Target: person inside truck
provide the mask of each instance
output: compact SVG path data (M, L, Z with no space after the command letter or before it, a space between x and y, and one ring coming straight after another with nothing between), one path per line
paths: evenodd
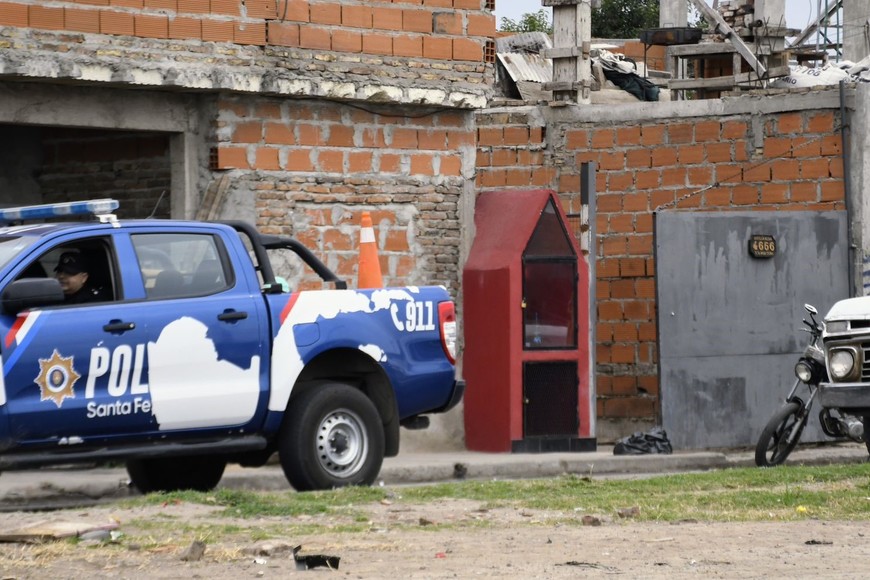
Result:
M66 251L61 254L57 265L54 270L65 296L65 303L74 304L90 302L99 302L109 300L100 289L92 286L88 283L90 275L90 267L85 256L80 251Z

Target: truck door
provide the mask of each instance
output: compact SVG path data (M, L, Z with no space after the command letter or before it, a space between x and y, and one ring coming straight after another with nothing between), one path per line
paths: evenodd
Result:
M258 288L250 288L247 281L235 273L229 251L218 234L167 231L156 233L131 233L130 237L138 265L145 294L147 349L148 386L153 415L159 432L194 429L237 429L264 417L266 405L266 380L268 345L260 325L264 308ZM248 259L246 255L235 259Z
M146 343L144 329L124 326L130 305L123 302L113 237L108 235L88 238L66 238L41 251L36 258L24 264L13 276L18 278L55 276L67 264L79 269L85 266L87 275L82 293L62 306L24 312L15 317L4 315L0 318L0 332L3 338L3 362L8 414L12 437L23 444L75 445L87 438L104 437L149 430L152 419L144 375L144 348L139 349L134 345Z

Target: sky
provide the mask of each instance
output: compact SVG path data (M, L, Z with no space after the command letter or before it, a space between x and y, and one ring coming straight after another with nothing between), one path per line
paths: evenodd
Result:
M817 10L817 0L785 0L786 12L786 25L791 28L802 29L806 27ZM541 9L541 0L496 0L496 8L495 12L497 27L501 24L501 18L505 17L517 20L525 13L535 12ZM708 0L708 4L712 4L711 0ZM822 3L827 5L827 0ZM547 8L548 12L553 9Z

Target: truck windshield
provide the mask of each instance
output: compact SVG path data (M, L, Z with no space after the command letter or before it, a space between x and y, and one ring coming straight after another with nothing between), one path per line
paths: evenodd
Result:
M39 239L37 236L0 236L0 269L4 268L8 263L25 249L32 245L35 241Z

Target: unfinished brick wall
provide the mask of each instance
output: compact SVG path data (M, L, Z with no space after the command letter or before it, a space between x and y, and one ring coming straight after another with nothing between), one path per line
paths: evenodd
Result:
M195 40L257 45L279 45L331 51L418 57L445 60L483 61L485 40L495 35L495 16L481 12L481 0L415 0L368 2L355 2L292 0L94 0L88 2L71 0L54 2L46 6L44 2L0 2L0 26L153 38Z
M494 60L495 17L481 0L400 0L392 1L284 0L64 0L48 3L38 0L0 1L0 61L6 75L43 76L48 61L56 61L49 76L100 82L110 81L145 86L177 86L200 90L209 89L369 98L376 95L379 101L460 105L474 101L483 105ZM408 86L438 87L438 93L418 94L407 90ZM337 79L357 86L318 86ZM42 67L36 66L31 56L42 52ZM377 91L378 85L393 84L394 89ZM379 68L383 79L371 76ZM221 49L203 43L224 44Z
M459 229L458 206L467 175L471 172L475 137L471 112L443 111L404 117L344 104L313 100L304 102L229 96L219 101L217 171L233 170L234 188L249 190L256 200L257 225L263 232L294 236L318 254L338 275L353 283L356 275L361 211L371 212L376 232L382 272L385 285L442 284L458 292ZM316 285L312 275L299 281L302 288Z
M645 47L644 44L638 41L627 41L622 45L613 49L609 49L611 52L623 54L626 58L634 60L637 63L645 63L647 70L653 70L663 71L667 70L666 47L659 45L652 45Z
M485 106L493 77L495 20L492 0L56 0L0 0L0 66L6 83L24 79L95 87L208 94L192 107L185 129L199 150L210 150L209 167L188 168L201 191L187 193L184 207L194 207L208 186L228 170L236 207L256 206L258 226L299 236L327 259L328 264L353 283L358 211L374 210L386 283L439 283L458 290L459 232L457 205L473 172L474 139L470 111ZM217 128L201 147L198 140L213 123ZM217 95L226 95L217 114L210 108ZM74 112L58 117L76 123Z
M656 330L655 270L653 255L653 211L661 207L710 211L733 210L832 210L845 208L839 111L813 110L750 116L679 118L618 123L544 123L542 115L523 107L515 112L478 113L478 185L483 190L549 186L558 191L568 212L579 212L580 166L586 162L596 163L596 215L597 414L602 421L655 420L659 414L658 357ZM517 136L526 132L533 136L525 146Z
M120 206L116 213L123 218L141 218L153 214L159 218L169 218L170 165L168 137L162 135L86 130L45 128L41 132L43 154L41 166L35 169L43 203L60 203L85 199L111 198L120 201ZM166 195L158 206L158 201L164 191Z

